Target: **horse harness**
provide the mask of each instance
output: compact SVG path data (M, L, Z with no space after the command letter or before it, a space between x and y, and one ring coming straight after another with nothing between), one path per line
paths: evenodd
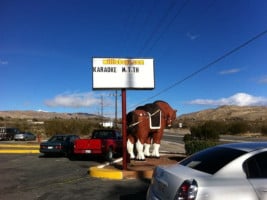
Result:
M147 111L146 112L147 116L149 116L150 128L153 129L159 129L161 126L161 115L162 111L159 109L158 108L155 112L151 113ZM159 117L160 121L158 125L160 126L154 126L152 125L153 121L152 123L152 118L158 114L159 112L160 119ZM128 127L130 128L135 126L142 122L144 120L139 120L141 121L138 121L129 125ZM142 116L142 113L139 115Z

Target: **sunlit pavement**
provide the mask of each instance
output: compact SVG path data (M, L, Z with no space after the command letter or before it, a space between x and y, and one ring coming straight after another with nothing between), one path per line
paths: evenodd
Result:
M4 142L0 144L0 153L5 154L39 154L39 144L35 142L29 143L16 142L12 141L7 141L9 142Z
M177 163L177 159L184 158L184 145L165 141L162 141L160 150L161 158L159 159L153 159L149 158L144 161L131 161L129 162L126 170L122 170L122 158L118 158L111 163L107 163L92 167L88 168L88 173L91 177L109 179L117 180L124 179L131 179L135 178L146 179L150 179L152 175L155 166L165 164L172 164ZM0 144L0 154L39 154L39 142L23 142L9 141L5 141Z

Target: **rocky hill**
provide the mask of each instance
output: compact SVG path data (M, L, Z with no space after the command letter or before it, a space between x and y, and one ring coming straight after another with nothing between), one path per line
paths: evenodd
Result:
M267 119L267 107L263 106L223 106L213 109L209 109L201 111L183 115L179 116L178 120L183 121L199 121L214 120L231 121L236 120L257 121L266 121Z
M267 121L267 107L261 106L222 106L217 108L204 110L197 112L182 115L178 117L178 121L197 121L216 120L229 121L236 120L259 121ZM45 119L60 118L64 119L79 118L93 118L98 116L96 115L85 113L58 113L54 112L32 111L0 111L0 117L5 118L33 119Z
M53 112L35 111L0 111L0 117L5 118L10 118L29 119L47 119L60 118L64 119L79 118L91 118L96 117L96 115L85 113L59 113Z

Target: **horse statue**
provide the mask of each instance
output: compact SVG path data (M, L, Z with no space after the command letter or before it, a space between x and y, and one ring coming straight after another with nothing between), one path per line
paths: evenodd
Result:
M171 128L172 123L176 118L176 110L173 110L169 104L163 101L155 101L155 102L141 106L137 107L136 109L132 111L127 114L127 133L128 137L127 144L127 150L130 155L130 159L145 160L145 157L153 157L160 158L159 150L160 146L160 142L162 138L165 127ZM134 144L137 152L137 154L135 157L134 150ZM150 154L150 148L152 144L153 150Z

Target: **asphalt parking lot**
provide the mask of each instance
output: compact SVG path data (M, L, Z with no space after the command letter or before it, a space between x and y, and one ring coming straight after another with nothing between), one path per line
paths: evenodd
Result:
M34 199L39 200L62 199L66 200L81 199L99 200L106 199L119 199L123 200L130 199L145 199L146 191L149 184L149 180L130 179L124 180L114 180L94 178L88 175L88 168L99 164L98 160L88 160L88 159L72 161L64 157L43 157L38 154L0 154L1 163L0 168L1 172L0 185L1 185L0 190L1 195L0 199L7 200L21 199L24 200Z
M1 200L28 199L48 200L61 199L65 200L72 199L88 199L93 200L112 199L129 200L136 199L141 200L145 199L146 193L150 180L144 179L125 179L119 180L100 178L94 178L88 174L88 170L92 167L103 164L103 161L94 159L89 159L71 160L65 157L44 157L38 152L39 144L35 142L34 143L7 141L0 141L0 158L1 162L0 169L1 172L0 185ZM171 152L174 146L176 151L177 146L169 142L163 142L162 151ZM182 151L183 148L179 148L178 152Z

